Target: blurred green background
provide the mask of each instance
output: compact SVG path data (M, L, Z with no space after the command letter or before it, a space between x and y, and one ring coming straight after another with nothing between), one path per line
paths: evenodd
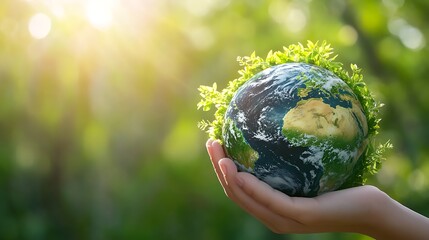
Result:
M238 78L236 57L247 55L254 51L263 57L270 49L281 50L283 46L299 42L328 40L344 64L356 63L364 69L365 79L380 101L386 104L382 111L382 131L378 138L381 144L390 138L395 147L388 155L381 172L369 181L411 208L429 217L429 73L428 23L429 2L425 0L318 0L123 0L1 0L0 5L0 239L206 239L369 239L356 234L275 235L229 200L218 183L205 151L206 135L195 127L198 121L212 115L195 109L199 99L197 87L217 82L222 89L230 79Z

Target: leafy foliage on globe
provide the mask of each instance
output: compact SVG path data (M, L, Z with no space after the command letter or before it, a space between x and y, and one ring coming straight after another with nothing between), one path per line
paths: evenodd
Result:
M215 118L212 122L202 121L199 126L207 131L211 138L220 140L224 144L227 154L236 164L239 170L251 173L274 188L292 196L312 197L330 191L364 184L367 174L375 174L380 167L383 152L391 146L389 142L375 147L373 138L377 133L379 120L378 113L381 104L377 103L365 83L358 67L351 64L352 75L345 71L332 55L332 48L325 42L321 44L309 42L305 48L302 44L291 45L282 52L270 52L265 60L253 54L249 57L237 58L244 69L239 71L241 77L230 82L224 90L218 92L216 83L211 87L203 86L199 88L202 99L197 106L207 111L216 106Z

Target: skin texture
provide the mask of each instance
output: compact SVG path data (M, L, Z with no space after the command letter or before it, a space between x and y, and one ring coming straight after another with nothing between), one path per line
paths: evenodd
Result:
M279 234L294 233L350 232L364 234L377 239L412 239L416 240L429 238L429 219L407 208L394 200L376 187L367 185L328 193L312 198L290 197L272 188L249 173L239 172L231 159L227 158L224 150L218 141L208 140L206 146L216 174L227 196L239 206L261 222L274 232Z

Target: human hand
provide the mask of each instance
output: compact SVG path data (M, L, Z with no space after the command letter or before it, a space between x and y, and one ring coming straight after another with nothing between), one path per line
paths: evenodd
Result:
M237 168L231 159L227 158L222 146L216 141L208 140L206 146L216 174L227 196L247 212L259 220L275 233L309 233L332 232L352 232L365 234L380 239L421 239L417 237L426 235L418 235L414 238L403 238L414 234L412 230L399 231L402 227L391 219L406 218L406 225L412 225L415 234L421 228L415 229L416 223L421 226L422 220L428 222L426 218L401 205L374 186L363 186L326 193L313 198L290 197L283 193L274 189L251 174L243 172L237 172Z

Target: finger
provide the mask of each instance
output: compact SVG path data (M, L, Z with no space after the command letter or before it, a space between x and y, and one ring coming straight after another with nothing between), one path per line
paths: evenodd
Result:
M258 204L246 194L242 191L240 186L244 183L236 180L241 179L236 177L238 175L247 173L238 173L235 165L231 160L227 159L222 159L219 163L219 165L222 170L226 189L230 194L234 196L234 201L241 207L255 217L259 219L264 222L269 222L270 219L274 220L275 219L280 220L275 215L266 209L262 206Z
M209 154L210 154L209 148L210 148L214 140L212 139L208 139L206 143L206 147Z
M211 162L213 162L213 158L214 158L212 151L213 153L212 147L213 149L212 145L215 140L211 139L209 139L208 141L207 139L206 146L207 152L210 158Z
M222 159L219 164L223 170L226 184L226 190L229 194L233 195L234 201L241 207L254 217L258 219L266 225L272 230L276 232L283 232L287 229L299 232L303 231L301 224L295 221L281 216L275 212L263 205L256 201L244 191L240 186L248 185L248 182L243 182L240 180L246 181L246 178L240 178L241 176L246 175L253 177L255 177L248 173L242 173L244 172L237 173L236 168L234 163L228 159Z
M226 155L224 149L220 143L218 143L220 142L215 140L211 142L211 147L210 145L209 150L213 166L215 170L217 176L223 188L225 193L228 197L234 201L235 201L235 196L230 190L228 187L227 179L225 175L227 170L225 168L221 169L220 165L220 161L226 161L230 162L229 166L230 166L228 171L231 175L237 173L237 169L235 165L232 161L231 159L225 157Z
M269 210L276 213L286 219L292 220L300 224L291 225L285 230L298 233L337 231L352 231L356 224L356 220L363 209L351 203L362 197L361 188L348 189L324 194L314 198L290 197L278 191L273 189L267 184L261 181L254 176L249 174L239 174L237 177L241 179L237 181L242 182L241 187L245 193L255 201ZM351 219L350 216L357 216Z
M239 194L239 198L233 193L232 189L236 188L236 184L232 180L228 183L229 179L233 178L237 172L236 166L230 159L224 158L225 154L221 145L215 140L209 139L206 144L206 147L217 176L221 184L224 189L226 195L240 206L250 214L264 223L268 226L272 226L274 222L279 223L284 221L276 217L274 213L269 213L268 211L264 211L263 206L258 206L258 204L250 199L244 199L248 197L244 194ZM273 228L272 230L278 229L278 226ZM220 164L221 161L224 164Z
M308 214L311 214L311 211L316 208L317 201L311 198L291 197L279 191L274 189L264 182L260 181L259 179L252 175L240 175L241 180L244 184L242 186L243 191L250 197L260 204L264 206L268 209L286 218L293 219L298 222L302 222Z
M221 171L218 163L221 159L225 157L225 154L222 147L219 142L215 140L209 139L206 144L207 150L210 157L211 162L219 181L223 188L226 184L223 175Z
M215 140L208 140L206 146L211 160L217 176L224 189L226 195L235 202L242 208L276 232L308 232L307 229L303 229L302 224L292 219L290 219L281 215L269 208L252 198L253 196L246 193L237 185L236 175L242 175L250 177L257 181L257 182L265 184L252 175L247 173L238 173L235 165L231 159L225 158L226 155L223 148L219 142ZM247 183L242 186L251 186L253 183L247 184ZM265 186L272 191L275 191L267 185ZM223 166L223 171L220 167Z

